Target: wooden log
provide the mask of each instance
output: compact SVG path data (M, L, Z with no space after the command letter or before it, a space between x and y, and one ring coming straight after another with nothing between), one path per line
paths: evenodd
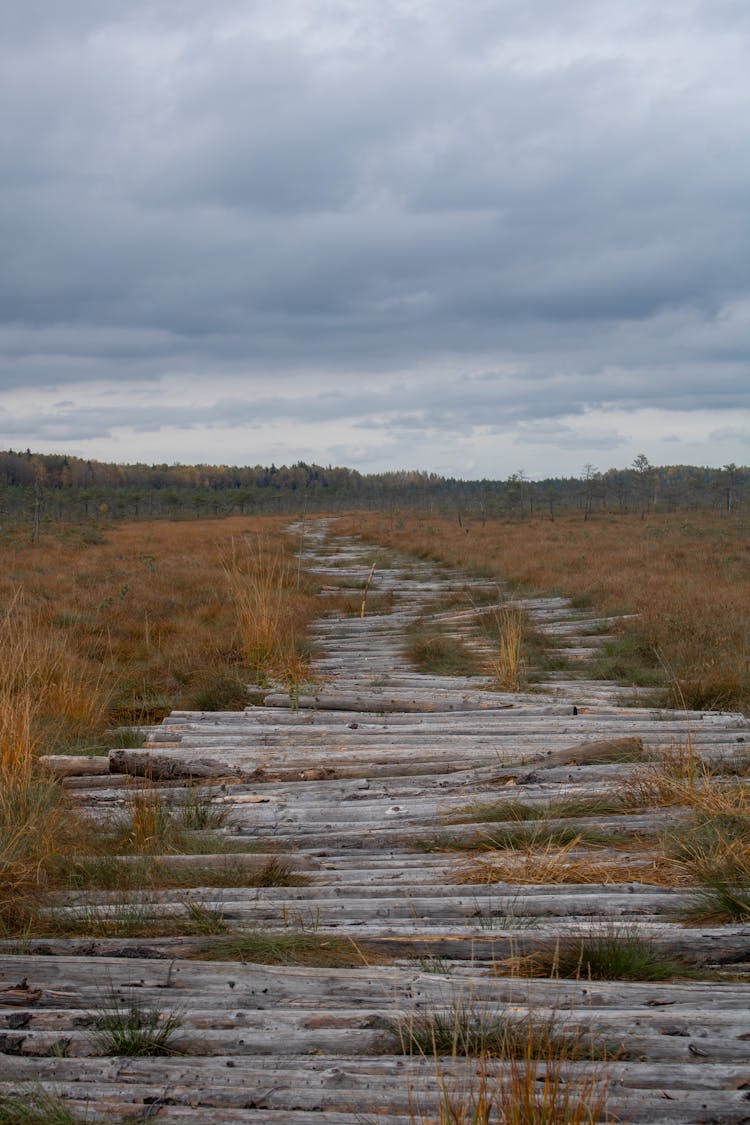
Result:
M491 699L458 699L430 700L387 698L376 696L360 696L352 697L328 695L302 696L297 697L275 693L265 697L264 703L266 707L288 708L294 710L354 711L371 714L400 713L413 713L458 712L509 709L514 705Z
M107 755L64 755L43 755L39 757L39 764L55 777L62 778L99 775L109 773L109 763Z

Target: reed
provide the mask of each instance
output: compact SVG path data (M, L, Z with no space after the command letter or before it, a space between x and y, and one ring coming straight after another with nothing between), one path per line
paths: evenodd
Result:
M304 663L300 643L311 614L313 597L301 584L299 569L294 559L279 545L262 536L233 540L224 560L224 574L235 610L244 656L251 674L256 682L265 683L270 676L280 677L288 682L299 683L304 676Z
M497 643L496 655L491 661L492 673L499 689L516 693L522 687L522 646L524 631L524 621L520 610L512 606L505 606L494 613Z
M434 1059L436 1076L434 1094L428 1098L410 1095L410 1120L416 1125L488 1125L499 1121L513 1125L607 1125L617 1119L608 1110L609 1075L606 1061L618 1052L579 1029L561 1028L555 1015L540 1017L530 1010L527 1016L493 1016L458 1001L452 1008L409 1019L396 1029L401 1051ZM450 1066L441 1060L447 1056L452 1060Z

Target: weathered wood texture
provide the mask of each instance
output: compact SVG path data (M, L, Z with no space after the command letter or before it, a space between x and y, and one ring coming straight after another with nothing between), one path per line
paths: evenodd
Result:
M571 1086L598 1070L609 1084L609 1114L635 1123L750 1121L750 986L740 979L626 983L513 978L509 964L590 931L648 935L664 953L690 955L699 971L748 968L750 925L685 927L690 887L651 884L648 837L680 821L680 808L546 820L545 827L604 833L595 849L582 836L568 857L612 863L613 878L595 883L468 883L465 874L468 853L443 849L512 828L476 812L476 823L465 823L466 810L514 798L542 806L559 795L578 798L616 793L633 764L606 761L607 753L633 758L686 744L711 761L743 751L750 729L741 715L656 711L640 691L637 706L620 707L618 686L584 680L577 669L618 624L577 615L563 598L526 599L522 604L541 630L564 644L572 665L532 693L496 692L487 677L448 677L415 673L404 656L406 628L426 612L482 654L489 644L476 625L482 584L415 561L375 567L370 593L392 595L392 613L321 620L316 630L315 684L295 695L273 690L244 712L176 712L146 735L144 748L112 750L108 759L48 759L47 764L90 817L103 822L119 812L146 775L159 785L164 804L202 800L227 820L216 836L224 848L261 848L256 854L161 857L173 877L196 871L189 890L69 892L49 904L59 922L78 923L79 935L0 943L0 1093L23 1094L43 1086L65 1098L91 1122L125 1118L205 1125L245 1122L331 1125L383 1119L396 1123L436 1121L439 1078L458 1091L471 1083L477 1063L398 1055L397 1038L421 1013L468 1010L477 1021L497 1016L553 1019L558 1029L595 1037L620 1053L614 1062L567 1064ZM322 968L189 959L199 949L256 931L279 938L308 936L321 946L342 938L355 968ZM181 1018L175 1055L163 1058L104 1057L96 1032L103 1008L133 1002ZM366 582L376 553L320 520L305 528L305 565L319 574L324 588ZM290 886L222 886L219 875L232 863L254 877L270 853L299 876ZM116 927L128 910L137 912L147 936ZM216 934L189 932L190 912L215 923ZM463 590L466 605L435 612L441 600L452 607ZM628 881L618 882L617 865L628 863ZM491 1064L507 1082L507 1067Z

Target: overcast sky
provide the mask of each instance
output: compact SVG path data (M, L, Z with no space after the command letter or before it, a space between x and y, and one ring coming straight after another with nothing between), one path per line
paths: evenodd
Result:
M0 13L0 447L58 451L116 461L344 464L367 471L416 467L461 476L579 474L585 463L626 466L641 451L655 464L750 462L750 4L743 0L195 0L3 0Z

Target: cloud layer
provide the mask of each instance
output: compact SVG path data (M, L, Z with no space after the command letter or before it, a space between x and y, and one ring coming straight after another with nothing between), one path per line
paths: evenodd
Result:
M747 71L750 14L734 0L650 3L424 0L220 0L208 6L187 0L74 0L65 6L38 0L14 7L0 51L2 153L0 312L0 442L125 459L234 460L347 460L365 468L407 465L501 476L523 460L533 474L573 471L590 453L625 463L642 448L655 460L741 461L748 444L750 332L750 82Z

